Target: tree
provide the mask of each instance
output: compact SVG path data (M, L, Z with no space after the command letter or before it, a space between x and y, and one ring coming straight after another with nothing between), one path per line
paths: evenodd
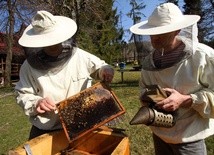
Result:
M115 56L119 54L119 45L118 43L122 37L122 33L123 33L122 29L117 29L118 17L116 14L116 9L112 9L113 4L115 0L103 0L99 1L99 3L95 0L90 0L92 1L86 0L48 0L47 2L51 9L51 12L55 14L62 15L69 17L75 20L78 26L77 34L72 38L76 38L75 39L78 44L78 46L104 59L110 63Z
M214 20L214 1L212 0L201 0L202 4L202 16L203 14L200 24L200 29L201 27L200 31L203 30L203 37L202 42L209 42L207 43L212 42L214 41L214 26L213 28ZM212 46L213 47L214 49L214 46Z
M203 14L201 4L201 0L184 0L184 7L183 5L184 10L184 14L189 14L200 15L201 17L202 18L203 18ZM201 26L200 27L200 23L203 21L201 20L198 25L199 29L199 34L198 36L200 42L201 40L201 43L204 37L204 33Z
M126 15L131 18L132 18L133 22L133 26L134 25L140 21L141 20L141 16L145 16L144 17L146 16L140 11L146 7L146 4L145 6L143 2L142 2L138 4L137 0L130 0L130 4L132 8L131 9L129 13ZM133 39L135 44L136 50L138 54L138 64L140 61L140 56L142 53L141 46L138 46L141 44L142 40L142 36L137 35L133 34L132 33L131 39ZM134 49L134 62L136 59L136 53Z
M11 84L11 67L13 51L14 41L14 36L16 28L20 27L24 21L28 21L25 19L29 18L32 13L35 12L35 6L33 7L30 1L28 1L22 0L24 1L18 0L1 0L0 3L0 14L2 15L0 19L1 27L0 25L1 31L1 32L5 32L6 36L5 42L7 45L6 67L5 69L4 76L5 81L4 82L4 86L10 86ZM37 1L38 3L39 5L39 1Z
M1 32L6 32L7 36L7 44L8 46L6 68L6 81L5 85L10 85L11 83L10 79L11 71L12 54L13 40L13 36L15 32L22 25L29 25L32 17L36 11L41 10L45 10L49 11L53 14L62 15L69 17L75 20L78 26L78 30L74 38L77 37L77 41L80 41L79 46L98 56L99 56L109 62L119 54L120 50L120 45L119 43L122 37L123 30L117 28L118 19L118 15L116 15L116 9L112 9L114 0L103 0L99 1L99 3L95 0L44 0L39 0L35 1L31 0L0 0L0 14L2 15L0 19L1 27Z
M77 37L80 47L87 50L100 57L107 61L109 63L111 63L116 56L120 53L120 47L119 43L121 42L122 36L121 34L123 33L122 29L117 29L117 25L119 16L116 13L116 9L112 9L114 1L115 0L100 0L98 4L97 1L93 0L91 1L87 1L85 5L86 7L82 8L82 10L80 10L79 19L81 21L79 24L79 33Z
M103 0L99 1L99 3L95 0L47 0L42 4L46 3L45 5L49 7L50 12L54 14L66 16L71 18L77 22L78 28L76 35L72 38L76 38L79 47L83 48L96 55L104 59L108 62L111 62L113 57L118 54L119 47L118 42L122 37L123 30L117 28L116 26L118 22L118 17L116 14L116 9L112 9L114 0Z
M183 7L184 9L184 14L196 14L200 16L201 18L198 24L199 33L198 37L200 42L202 42L204 43L208 41L208 42L213 40L214 38L214 30L213 26L214 18L213 19L214 13L214 6L212 1L210 0L184 0L184 4L185 3Z
M6 63L5 81L5 85L8 86L10 86L11 68L11 63L9 62L12 62L12 54L13 40L14 24L15 23L14 18L14 8L15 2L12 3L11 0L7 0L7 5L9 16L8 23L6 29L6 33L7 39L6 37L7 46L7 50Z

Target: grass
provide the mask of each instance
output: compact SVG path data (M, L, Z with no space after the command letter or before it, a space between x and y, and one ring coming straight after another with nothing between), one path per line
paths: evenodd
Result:
M20 107L16 104L14 95L13 94L11 89L2 89L1 87L0 92L1 90L1 96L4 96L0 98L0 114L1 112L0 119L0 140L1 138L0 147L0 154L6 154L9 149L14 148L26 141L28 137L29 127L30 129L30 123L29 123L27 118L24 114ZM11 94L7 95L5 95L9 93Z
M154 154L153 144L150 130L147 126L143 125L135 126L130 126L129 122L134 115L137 111L140 106L139 99L138 101L139 90L138 85L138 81L140 77L140 72L133 72L129 73L129 72L124 73L124 83L121 83L120 73L116 71L115 73L115 77L111 86L112 90L113 90L120 101L126 109L126 113L122 116L115 120L112 126L115 127L125 129L125 133L129 136L130 142L131 155L150 155ZM15 99L12 88L0 88L0 95L2 96L0 99L0 114L1 112L0 119L0 155L5 155L11 149L15 148L20 145L24 143L27 139L29 134L30 126L28 119L24 114L20 107L16 104ZM206 140L208 152L208 155L213 155L214 153L213 144L214 146L214 135ZM5 95L9 93L9 96Z
M130 144L131 150L131 154L134 155L140 155L144 154L145 155L149 155L154 154L152 141L151 134L151 133L148 127L144 126L131 126L130 127L129 122L138 110L140 106L140 103L138 98L139 94L138 82L140 77L140 72L125 72L124 75L124 81L122 84L121 81L120 73L116 72L115 74L116 74L113 82L111 86L112 89L115 93L118 98L125 108L126 109L126 113L124 114L119 122L116 127L122 128L126 130L125 132L129 137L131 145Z

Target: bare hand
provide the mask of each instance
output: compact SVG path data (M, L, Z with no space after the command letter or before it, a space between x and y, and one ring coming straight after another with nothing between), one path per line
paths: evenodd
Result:
M56 109L56 106L54 102L51 98L47 97L46 98L40 99L38 102L36 109L38 113L43 113L52 111Z
M167 92L169 94L171 94L167 98L159 102L157 102L156 106L161 109L165 110L166 111L175 111L181 107L190 107L192 103L192 99L190 95L184 95L180 93L174 89L168 88L164 88L163 90Z
M113 79L114 75L114 70L112 68L108 67L103 67L100 75L101 76L101 80L107 83L111 83Z

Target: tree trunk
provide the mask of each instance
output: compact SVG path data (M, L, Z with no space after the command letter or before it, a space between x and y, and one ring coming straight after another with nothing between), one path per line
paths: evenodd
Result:
M13 40L14 24L14 12L13 8L14 8L12 4L11 0L7 0L8 11L9 15L8 26L6 33L7 37L6 42L7 40L7 53L6 60L5 77L5 81L4 86L8 87L11 86L11 65L12 61L13 45Z

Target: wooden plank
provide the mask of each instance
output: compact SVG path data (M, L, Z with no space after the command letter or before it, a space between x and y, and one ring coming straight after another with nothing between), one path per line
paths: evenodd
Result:
M58 131L60 132L54 132L49 134L45 134L33 139L29 141L28 141L22 145L15 149L9 151L9 155L27 155L27 154L24 148L24 144L30 144L29 145L33 155L52 155L56 154L62 150L67 148L69 145L68 141L63 131Z
M74 153L72 151L77 152L75 153L79 152L79 154L77 155L97 154L126 155L130 155L129 148L129 141L128 137L121 133L115 133L111 131L113 130L106 130L106 131L100 128L88 134L69 144L69 143L64 132L62 131L58 132L54 132L50 134L45 134L43 135L26 142L25 144L29 144L31 150L33 155L60 155L63 150L68 152L69 154L69 151L68 146L70 149L70 153ZM17 148L9 151L9 155L27 155L23 144Z

